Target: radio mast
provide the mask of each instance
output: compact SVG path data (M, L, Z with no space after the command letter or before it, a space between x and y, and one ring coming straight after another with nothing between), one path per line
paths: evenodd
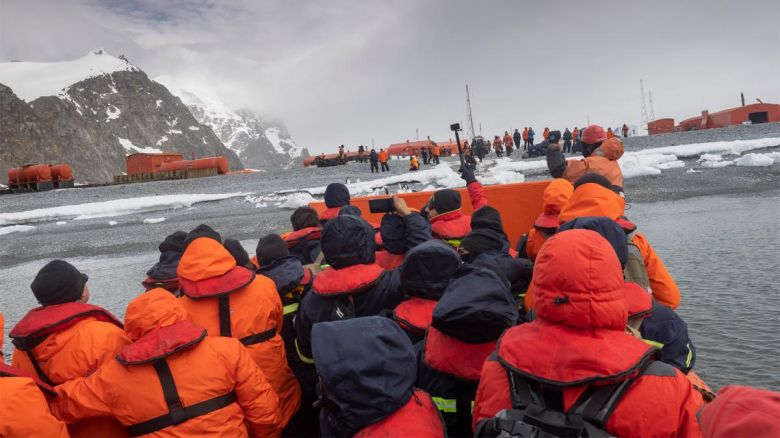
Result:
M471 134L472 139L476 136L475 133L472 112L470 98L469 87L467 83L466 85L467 101L467 108L468 124L469 122L468 128Z
M640 83L641 105L641 123L642 127L639 129L647 129L647 124L648 126L649 119L645 97L644 89L643 85L643 81L644 80L640 79Z
M652 93L649 89L648 93L649 99L649 116L651 121L655 120L654 109L652 94Z

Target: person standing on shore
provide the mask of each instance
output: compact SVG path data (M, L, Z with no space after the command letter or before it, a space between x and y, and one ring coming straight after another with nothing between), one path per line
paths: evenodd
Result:
M621 130L622 130L622 134L624 138L627 138L628 136L629 130L628 126L624 123Z
M569 153L571 152L572 140L573 137L571 132L570 132L568 128L566 128L563 134L564 145L563 146L563 152L565 153Z
M371 172L372 173L379 173L378 159L378 155L376 151L372 147L369 157Z
M503 139L504 148L505 148L507 155L507 157L511 156L513 144L513 140L511 135L506 130Z
M513 134L513 138L515 149L519 150L521 146L522 138L522 136L518 129L515 129Z
M535 133L532 127L529 127L528 130L528 148L533 147L534 143L534 141Z
M388 153L384 149L380 149L379 157L379 161L381 166L381 170L382 172L389 171L390 169L388 163L389 157Z
M429 161L429 158L426 150L423 146L423 148L421 148L421 155L423 162L424 165L427 165Z

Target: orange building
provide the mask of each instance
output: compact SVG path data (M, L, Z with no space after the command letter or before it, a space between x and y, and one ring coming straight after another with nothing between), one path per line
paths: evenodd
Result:
M706 110L702 111L701 116L690 118L682 121L678 124L677 131L686 131L704 129L720 128L734 125L738 125L748 121L754 124L780 121L780 104L760 103L756 103L728 109L714 113L710 113Z
M142 173L152 173L158 171L162 164L177 161L181 161L183 158L182 154L174 153L137 153L127 156L126 160L127 174L132 175Z
M648 122L648 134L652 135L654 134L669 133L674 132L675 128L674 118L663 118Z

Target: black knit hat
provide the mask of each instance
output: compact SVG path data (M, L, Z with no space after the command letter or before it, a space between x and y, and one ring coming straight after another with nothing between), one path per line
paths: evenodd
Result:
M184 243L188 235L185 231L176 231L166 237L164 241L158 247L160 252L171 251L176 251L180 253L184 252Z
M191 243L195 240L202 237L210 238L215 240L220 243L222 243L221 235L209 226L204 224L201 224L194 229L188 233L184 243L185 248Z
M290 255L286 242L277 234L269 234L259 239L256 251L259 266L266 266L272 263L279 258Z
M548 138L548 142L551 143L557 143L560 141L561 137L561 132L556 130L554 131L549 132Z
M406 227L405 220L400 216L396 214L385 214L382 219L380 225L380 233L384 249L393 254L402 254L406 252Z
M489 206L484 206L473 212L471 219L471 226L472 230L483 229L490 229L502 235L506 238L506 234L502 222L501 216L499 211L493 207Z
M225 239L223 245L233 257L235 259L238 266L246 266L249 262L249 258L248 254L245 249L240 242L234 239Z
M485 252L491 250L502 250L508 247L507 241L504 235L498 233L491 229L478 229L472 231L462 239L461 247L473 255Z
M441 214L457 210L461 208L461 196L458 191L450 189L442 189L435 192L432 198L430 205L440 214Z
M71 264L63 260L53 260L44 266L37 274L31 285L32 292L40 304L45 305L51 305L60 304L77 301L83 295L84 287L88 280L88 276L82 273Z
M350 204L350 194L347 186L341 183L331 183L326 188L324 196L324 201L327 208L340 207Z

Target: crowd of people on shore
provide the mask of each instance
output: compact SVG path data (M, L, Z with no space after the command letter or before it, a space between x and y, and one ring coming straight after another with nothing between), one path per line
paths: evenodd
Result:
M676 310L683 300L678 286L638 225L626 217L622 178L614 156L622 153L622 143L595 124L582 130L583 158L565 159L555 131L549 132L547 160L553 179L543 191L541 215L517 242L510 242L501 217L469 166L460 169L473 213L464 214L460 190L438 189L419 211L409 207L401 196L392 196L393 209L377 224L366 221L344 184L332 183L325 188L325 211L301 206L290 216L292 232L261 236L251 257L238 241L225 238L208 224L170 234L159 246L160 255L127 307L123 322L101 307L88 304L91 293L87 275L65 260L53 260L41 268L29 286L38 303L9 332L14 348L11 365L0 366L3 419L0 436L288 436L389 437L674 436L689 437L774 436L780 434L780 394L750 387L728 386L715 396L695 373L696 348Z

